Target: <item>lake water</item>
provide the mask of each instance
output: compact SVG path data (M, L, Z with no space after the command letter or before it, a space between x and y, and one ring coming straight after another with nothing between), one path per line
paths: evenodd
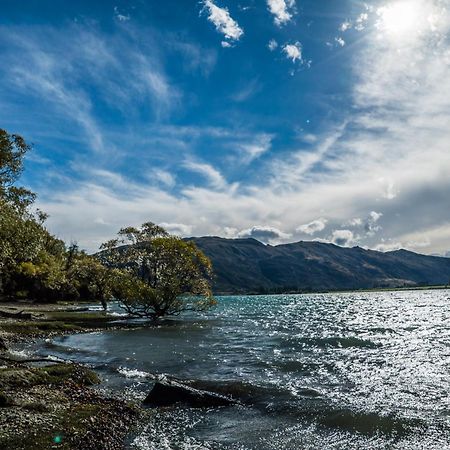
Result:
M196 386L208 388L216 386L246 401L245 406L200 410L179 407L156 410L147 424L142 424L139 434L130 441L129 449L246 449L257 450L312 449L450 449L450 290L426 291L234 297L219 297L219 306L208 313L141 329L69 336L46 342L42 352L90 363L101 372L109 389L118 390L131 398L143 398L151 388L154 375L166 374L194 382Z

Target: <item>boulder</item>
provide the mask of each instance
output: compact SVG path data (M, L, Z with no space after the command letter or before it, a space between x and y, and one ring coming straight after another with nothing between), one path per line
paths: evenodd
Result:
M7 348L6 344L3 339L4 338L0 337L0 352L8 350L7 349Z
M170 406L178 403L182 403L195 408L228 406L239 403L237 401L229 397L209 391L195 389L175 381L160 381L156 382L153 388L144 401L144 405L152 407Z

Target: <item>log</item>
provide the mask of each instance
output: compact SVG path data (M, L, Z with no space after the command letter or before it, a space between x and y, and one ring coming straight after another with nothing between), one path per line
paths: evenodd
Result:
M22 311L15 313L0 310L0 317L16 319L23 320L29 320L33 319L33 315L30 313L26 313Z
M59 364L63 363L76 364L75 362L71 360L63 359L54 360L46 358L39 358L19 359L11 358L3 356L0 356L0 360L3 361L10 363L24 364L31 363L43 362L50 363Z

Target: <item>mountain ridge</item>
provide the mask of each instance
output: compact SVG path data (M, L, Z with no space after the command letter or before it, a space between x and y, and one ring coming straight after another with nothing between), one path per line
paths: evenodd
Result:
M450 279L450 258L424 255L402 249L384 253L359 247L341 247L334 244L311 241L302 241L272 246L264 244L252 238L238 239L229 239L213 236L186 238L192 241L212 260L215 276L213 288L215 293L234 294L297 292L308 292L334 290L409 287L448 284Z

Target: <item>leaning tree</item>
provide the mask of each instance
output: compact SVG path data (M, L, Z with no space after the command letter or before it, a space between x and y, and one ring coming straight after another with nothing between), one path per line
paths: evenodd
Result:
M169 235L165 229L149 221L139 228L129 227L120 230L117 238L103 244L98 257L105 266L117 269L112 291L122 307L131 315L136 317L156 319L166 316L175 316L186 311L203 311L215 304L211 289L212 267L210 260L197 248L194 242L184 240L178 237Z

